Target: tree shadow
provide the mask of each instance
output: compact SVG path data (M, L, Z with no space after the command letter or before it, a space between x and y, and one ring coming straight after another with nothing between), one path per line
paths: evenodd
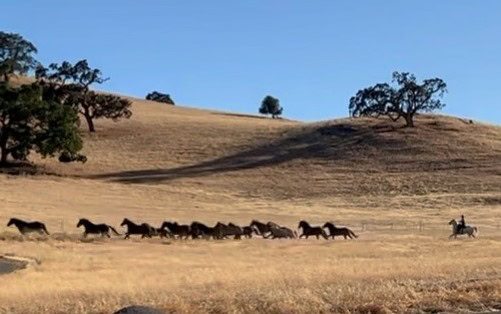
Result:
M383 147L389 145L405 145L405 140L389 139L381 136L381 133L392 131L387 128L378 130L368 127L345 124L329 125L310 127L305 131L300 131L273 142L261 145L251 149L234 154L188 166L159 169L146 169L108 173L89 176L93 179L103 179L126 184L157 184L183 178L201 177L221 173L250 169L271 167L297 159L307 160L312 159L345 160L351 158L364 147Z

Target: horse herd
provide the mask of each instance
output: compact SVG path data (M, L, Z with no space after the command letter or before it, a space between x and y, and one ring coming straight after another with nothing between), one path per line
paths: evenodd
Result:
M219 222L213 227L208 226L200 222L196 221L189 224L179 224L176 222L165 221L158 229L147 223L137 224L125 217L120 226L127 228L124 239L128 239L132 235L139 235L143 238L150 238L157 236L161 238L194 239L213 239L218 240L231 238L235 239L248 238L252 238L253 234L261 236L266 239L275 239L286 238L293 239L298 238L298 233L294 230L277 224L271 221L264 223L253 219L248 226L239 226L232 223L226 224ZM345 227L338 228L331 222L327 222L322 226L311 226L307 221L303 220L298 223L298 229L302 229L299 238L314 236L318 239L321 238L328 239L329 237L333 239L337 236L353 239L358 237L353 231ZM90 234L94 234L111 237L110 233L120 236L121 235L116 229L109 225L105 224L96 224L87 219L83 218L77 222L77 228L83 226L84 230L83 235L85 237ZM36 221L34 222L28 222L15 218L11 218L6 226L14 225L19 231L23 235L34 232L41 234L50 235L44 223Z

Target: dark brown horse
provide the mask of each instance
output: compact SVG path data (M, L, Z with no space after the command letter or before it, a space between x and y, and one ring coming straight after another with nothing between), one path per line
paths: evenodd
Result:
M257 220L252 220L249 226L252 227L256 228L257 232L256 234L264 237L267 233L270 233L270 228L268 225Z
M43 223L37 221L31 222L26 222L22 220L15 218L11 218L8 223L7 226L15 225L21 234L24 235L35 232L42 234L49 235L49 233Z
M124 218L124 219L120 226L127 226L127 231L125 234L124 240L130 238L130 235L141 235L141 238L147 237L151 238L156 233L155 228L150 225L146 223L144 223L140 225L136 224L127 218Z
M175 222L164 221L160 228L164 229L167 228L174 236L178 236L179 239L184 239L182 238L188 239L191 233L190 230L190 226L186 225L182 225Z
M303 220L299 222L298 228L302 228L303 230L302 234L298 237L300 238L304 236L307 238L310 236L316 236L317 240L321 235L324 239L328 239L327 235L324 230L320 227L314 227L310 226L310 224L304 220Z
M343 236L345 240L346 239L348 238L352 239L354 238L358 238L358 237L353 231L346 227L338 228L331 222L328 222L324 224L322 228L327 228L329 231L329 236L331 236L333 240L334 238L335 240L335 236Z
M83 234L85 238L89 234L99 234L103 237L106 236L109 238L111 238L110 234L110 230L114 232L116 235L120 235L113 227L105 224L95 224L89 221L88 219L84 218L80 219L76 227L79 228L80 226L84 226L84 232Z
M214 237L214 228L206 225L197 221L194 221L190 226L190 232L193 239L203 238L205 239L209 239L210 237Z
M228 225L218 222L214 228L214 235L216 239L225 239L229 237L229 236L233 236L236 240L240 239L243 234L242 228L232 223Z

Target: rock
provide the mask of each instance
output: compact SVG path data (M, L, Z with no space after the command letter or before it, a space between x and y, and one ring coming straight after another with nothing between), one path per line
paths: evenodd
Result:
M150 93L146 96L146 100L150 100L158 102L166 103L171 105L175 105L174 101L171 98L169 94L164 94L156 91L152 91L154 92Z
M114 313L112 314L165 314L165 312L151 307L145 306L135 305L131 305L133 306L128 306L121 309Z

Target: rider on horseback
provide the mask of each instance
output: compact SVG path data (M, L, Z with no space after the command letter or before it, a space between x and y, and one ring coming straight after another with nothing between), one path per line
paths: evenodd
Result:
M464 216L465 215L461 215L461 219L460 220L457 228L457 232L460 234L462 234L462 230L466 227Z

